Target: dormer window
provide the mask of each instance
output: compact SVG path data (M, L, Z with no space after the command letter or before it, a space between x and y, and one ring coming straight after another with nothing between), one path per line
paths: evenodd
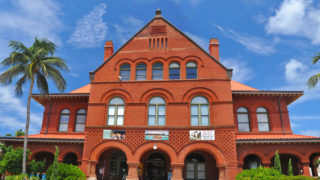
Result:
M159 62L154 64L153 63L152 70L152 79L155 80L162 80L163 78L163 64Z
M169 66L169 79L173 79L172 80L176 79L180 79L180 65L177 63L171 63Z
M130 64L124 63L126 64L121 65L120 68L120 80L125 81L130 80Z
M146 65L145 63L141 63L137 65L136 68L136 80L146 80Z
M188 62L186 66L186 78L189 79L197 79L197 64L194 62Z

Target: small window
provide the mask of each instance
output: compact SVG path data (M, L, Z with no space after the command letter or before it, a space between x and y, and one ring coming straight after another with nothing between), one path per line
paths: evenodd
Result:
M155 80L162 80L163 78L163 64L161 63L155 63L152 67L152 79Z
M78 132L84 132L86 119L86 111L85 109L81 109L79 110L78 110L76 118L75 131Z
M242 107L238 108L237 112L238 126L238 130L241 132L249 132L250 130L250 126L248 110L246 108Z
M258 127L259 131L270 131L269 124L268 113L266 109L262 107L258 107L260 108L257 108L256 113L257 113Z
M136 80L146 80L146 64L142 63L140 64L138 64L136 68Z
M111 99L108 105L108 125L123 125L124 123L124 109L125 105L124 100L118 97L114 97L116 98Z
M165 110L166 112L165 107L166 103L165 100L160 97L154 97L149 101L148 110L148 125L153 126L164 126L165 124L165 114L166 116Z
M70 111L67 109L65 109L61 111L60 118L59 131L62 132L67 132L68 130L68 126L70 114Z
M119 80L125 81L130 80L130 65L126 63L126 64L121 65L120 70L120 75L121 79Z
M188 62L186 66L186 78L189 79L197 79L197 64L194 62Z
M199 96L195 97L191 100L191 126L209 126L209 105L208 101L205 97Z
M169 79L180 79L180 65L177 63L171 63L169 66Z

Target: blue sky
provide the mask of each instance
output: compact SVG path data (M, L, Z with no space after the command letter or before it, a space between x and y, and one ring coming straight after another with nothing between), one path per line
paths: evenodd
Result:
M316 88L309 90L306 85L307 78L320 71L320 65L311 65L311 59L315 53L320 51L320 2L313 0L282 0L276 1L242 0L225 1L211 0L94 0L87 1L82 0L0 0L0 61L8 56L11 51L8 47L8 40L18 40L30 46L35 37L46 37L58 45L56 55L65 59L70 69L70 73L64 73L68 84L66 93L89 83L89 72L94 70L103 62L103 45L106 40L112 40L116 50L144 25L154 17L154 11L158 8L162 9L162 15L168 20L193 39L207 51L210 37L218 37L220 44L220 57L223 64L234 69L233 79L250 86L263 90L304 90L305 95L289 106L290 119L294 133L320 136L320 129L318 125L320 118L320 83ZM25 95L21 97L14 96L13 86L0 86L0 135L11 133L20 128L24 128L28 83L24 88ZM42 122L43 107L33 101L31 115L31 133L38 133ZM51 83L50 83L50 92L58 92ZM0 66L0 73L5 70Z

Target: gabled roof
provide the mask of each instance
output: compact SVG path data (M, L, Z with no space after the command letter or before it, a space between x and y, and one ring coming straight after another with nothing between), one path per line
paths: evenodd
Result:
M157 10L156 13L156 16L152 19L131 38L114 53L106 60L95 70L92 72L90 72L90 74L94 74L95 73L105 64L117 54L131 41L141 32L147 27L155 20L157 19L161 19L166 23L171 26L171 27L177 31L183 36L186 38L197 47L204 53L219 65L227 71L233 72L232 71L232 69L229 69L223 65L220 61L217 60L213 57L206 51L195 42L189 37L185 34L179 29L172 24L163 17L161 15L161 11L159 10ZM158 11L159 12L160 11L160 14L157 14Z
M236 137L236 143L239 144L252 144L279 143L320 143L320 137L310 136L294 134L237 134Z
M231 80L231 90L234 91L259 91L259 90L248 86L233 80Z
M90 93L90 91L91 85L89 84L86 85L81 87L77 89L70 92L68 92L74 94L81 93Z

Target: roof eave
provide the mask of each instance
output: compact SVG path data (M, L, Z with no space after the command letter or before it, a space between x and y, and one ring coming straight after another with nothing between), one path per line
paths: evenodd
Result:
M54 138L56 139L50 138L28 138L28 142L32 142L51 143L77 143L82 144L84 143L84 139L64 139ZM24 140L23 138L9 137L1 137L0 140L0 142L23 142Z

